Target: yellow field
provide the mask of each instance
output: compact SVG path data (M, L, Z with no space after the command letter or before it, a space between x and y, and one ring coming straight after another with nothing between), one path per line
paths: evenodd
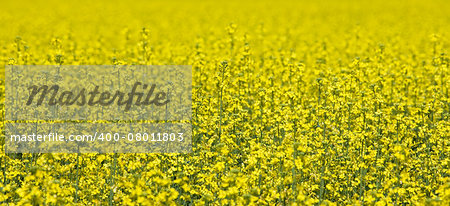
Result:
M0 205L11 205L271 205L407 205L450 205L449 147L450 143L449 61L450 5L448 1L309 1L230 1L226 2L202 1L86 1L70 2L51 0L32 1L2 1L0 11L0 66L4 72L5 65L193 65L193 152L189 154L5 154L2 146L0 169ZM2 91L4 91L4 75L2 71Z

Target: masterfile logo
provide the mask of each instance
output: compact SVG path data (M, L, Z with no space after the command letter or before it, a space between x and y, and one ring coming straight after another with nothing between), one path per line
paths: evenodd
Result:
M115 103L118 105L125 105L125 111L129 111L133 103L137 106L147 106L153 104L157 106L164 106L170 101L167 97L167 93L163 91L157 92L153 95L156 87L156 83L150 86L141 82L136 82L133 86L131 92L125 93L118 90L118 91L112 93L108 91L99 92L99 86L95 86L94 90L88 92L86 88L83 88L76 94L70 90L60 92L60 88L57 84L52 86L44 85L40 86L36 85L29 87L31 93L26 103L27 106L32 104L35 98L39 98L36 101L36 105L39 106L43 104L44 100L49 95L51 96L46 104L51 105L55 105L68 106L72 105L83 106L94 106L99 105L104 106L108 106ZM144 98L144 92L138 92L138 88L142 85L143 90L149 88ZM127 94L128 98L124 98Z

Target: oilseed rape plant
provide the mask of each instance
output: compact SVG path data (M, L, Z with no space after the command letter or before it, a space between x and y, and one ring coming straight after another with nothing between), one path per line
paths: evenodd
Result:
M405 1L229 1L225 2L192 0L182 1L73 1L39 0L35 1L2 1L0 11L0 32L1 102L4 106L5 81L4 70L7 65L192 65L192 152L183 154L131 153L72 153L5 153L3 134L0 158L0 205L450 205L450 173L449 169L450 135L449 63L450 3L444 0L424 1L417 0ZM4 123L6 108L2 107L2 132Z

